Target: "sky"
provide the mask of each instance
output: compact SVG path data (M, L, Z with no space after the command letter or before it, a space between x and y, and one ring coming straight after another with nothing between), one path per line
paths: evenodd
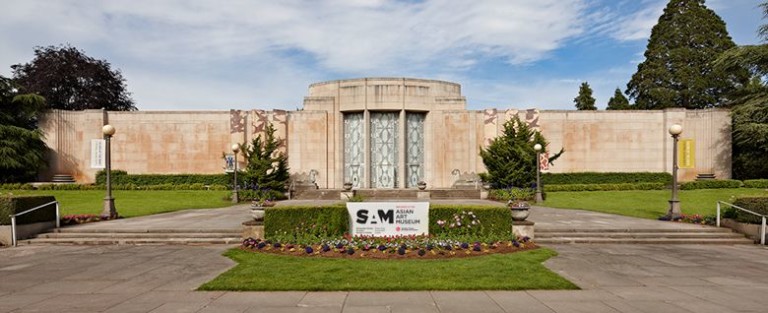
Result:
M125 77L129 91L139 110L157 110L300 109L311 83L331 80L370 77L403 77L445 80L461 84L468 109L575 109L573 101L582 82L587 81L594 91L598 109L604 109L617 86L623 91L643 56L651 32L668 0L437 0L408 1L368 0L287 0L281 1L147 0L76 1L0 0L0 75L11 77L10 65L31 62L34 47L67 44L83 50L89 56L107 61ZM758 0L710 0L705 3L723 19L732 38L739 45L760 43L756 30L764 22Z

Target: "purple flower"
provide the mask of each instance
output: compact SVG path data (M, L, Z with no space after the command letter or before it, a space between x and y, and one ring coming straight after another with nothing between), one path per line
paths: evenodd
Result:
M386 246L382 245L380 245L376 248L380 251L382 251L386 250Z
M467 249L469 248L469 244L465 242L463 243L461 243L460 247L463 249Z
M418 255L420 256L424 256L426 253L427 252L423 249L421 249L418 251Z
M400 255L404 255L406 251L407 250L403 247L400 247L397 251L398 254Z
M353 255L355 252L354 248L352 247L348 247L348 250L347 248L346 252L348 255Z
M310 254L314 252L313 248L311 246L307 246L306 248L305 246L305 252L308 254Z
M327 252L331 250L330 246L327 244L323 244L322 246L322 250L323 252Z

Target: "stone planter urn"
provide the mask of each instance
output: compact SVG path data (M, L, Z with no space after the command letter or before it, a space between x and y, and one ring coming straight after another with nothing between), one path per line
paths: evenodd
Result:
M418 189L421 190L425 190L427 185L426 182L422 181L419 181L417 184Z
M528 202L516 200L510 200L507 204L508 208L511 210L512 216L513 221L523 221L529 216L530 212L530 205Z
M251 215L254 219L256 221L263 221L265 214L265 208L263 207L252 207L251 210Z
M346 191L350 191L352 189L353 185L351 182L345 182L343 185L344 190Z

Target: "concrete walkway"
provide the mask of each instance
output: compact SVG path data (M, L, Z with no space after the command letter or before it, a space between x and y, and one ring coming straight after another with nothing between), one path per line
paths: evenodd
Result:
M531 291L315 292L196 292L195 288L232 267L234 263L221 255L228 246L127 246L26 246L0 249L0 312L620 312L624 313L643 312L767 312L768 303L768 249L754 245L724 246L689 245L550 245L560 254L544 264L551 269L577 284L583 290L571 291ZM92 224L81 227L199 227L224 228L240 224L247 205L213 210L196 210ZM658 223L679 227L696 227L700 226L635 219L574 210L535 208L531 217L539 226L562 227L588 222L625 227L658 227ZM185 220L177 225L172 221Z
M83 231L102 229L109 229L113 231L141 230L148 231L166 230L187 231L191 232L200 231L239 230L242 222L250 219L249 204L243 204L230 207L217 209L202 209L186 210L154 215L72 226L68 228ZM650 220L579 210L557 209L542 207L532 207L529 220L536 222L536 228L563 229L582 228L588 226L594 228L614 229L618 228L631 229L698 229L706 226ZM432 200L431 203L440 204L448 204L491 205L504 206L499 202L484 200ZM342 202L327 200L288 200L279 202L278 206L297 205L327 205Z

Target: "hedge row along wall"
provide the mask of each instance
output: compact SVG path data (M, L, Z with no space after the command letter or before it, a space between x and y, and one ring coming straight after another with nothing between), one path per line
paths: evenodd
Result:
M14 196L0 195L0 225L11 225L10 215L22 212L41 205L55 201L54 196ZM15 222L20 225L25 224L29 224L41 222L55 221L56 217L55 204L53 204L18 217Z

